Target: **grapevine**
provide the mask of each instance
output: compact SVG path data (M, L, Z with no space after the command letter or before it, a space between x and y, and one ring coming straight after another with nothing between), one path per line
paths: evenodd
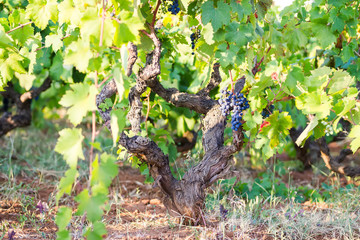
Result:
M221 92L223 97L219 99L220 107L223 116L227 116L231 113L232 121L231 119L232 129L237 132L242 124L242 119L243 111L249 108L249 104L248 101L245 96L241 93L234 94L230 91L222 90Z
M271 105L267 108L263 109L261 114L263 118L264 119L270 116L270 115L273 111L274 109L274 105Z
M171 14L176 15L178 14L180 10L178 2L178 0L172 0L172 3L168 9L169 12L171 12Z
M197 31L192 33L190 36L191 41L191 45L192 51L193 49L192 55L194 55L195 44L199 38L200 38L201 34L199 29L197 29ZM192 31L192 28L191 29Z

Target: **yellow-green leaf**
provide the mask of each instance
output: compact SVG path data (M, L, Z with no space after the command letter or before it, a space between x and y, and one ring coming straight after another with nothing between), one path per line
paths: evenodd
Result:
M62 98L59 103L65 107L70 107L67 112L70 120L73 125L78 125L82 120L85 115L90 111L96 110L95 97L96 99L97 90L95 86L91 85L91 86L85 83L77 83L71 85L71 90L66 91L65 95Z
M350 132L349 135L350 138L354 138L352 142L350 143L351 151L355 153L358 149L360 146L360 125L357 125L353 127Z
M51 20L55 23L57 22L58 13L57 8L57 1L55 0L29 0L29 3L26 9L26 11L27 17L34 21L35 25L41 29L45 29L48 25L48 21Z
M65 64L69 65L73 65L81 72L85 72L87 69L89 62L90 59L93 55L90 49L90 42L82 39L80 39L77 41L72 43L67 47L65 56L64 61Z
M77 128L72 129L67 128L62 130L59 133L60 136L57 143L55 147L55 151L63 155L65 160L70 167L76 169L78 159L84 159L84 157L82 149L82 142L84 138L82 134L82 130Z

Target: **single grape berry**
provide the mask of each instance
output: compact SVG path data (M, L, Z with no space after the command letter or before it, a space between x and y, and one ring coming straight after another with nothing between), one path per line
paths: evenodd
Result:
M234 94L230 91L222 90L221 92L223 97L219 99L220 106L220 110L221 110L223 116L227 116L231 113L232 120L231 118L232 129L237 132L242 124L241 120L242 122L243 111L249 108L249 104L245 96L241 93Z
M274 105L271 105L267 108L263 109L261 114L262 114L263 119L264 119L270 116L270 115L273 111L274 109Z
M172 13L170 14L176 15L178 14L180 10L178 2L178 0L172 0L172 4L169 6L168 11Z

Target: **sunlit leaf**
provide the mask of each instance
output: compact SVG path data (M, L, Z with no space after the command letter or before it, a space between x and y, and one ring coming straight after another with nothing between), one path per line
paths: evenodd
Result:
M62 130L59 133L60 136L57 143L55 147L55 151L63 155L68 165L72 168L76 168L78 159L84 159L84 157L82 147L82 142L84 138L82 134L82 130L80 129L75 128L71 129L67 128Z
M69 108L67 112L70 120L75 126L79 124L89 111L96 110L95 98L97 93L97 88L93 85L89 85L85 83L77 83L71 85L71 90L66 91L65 95L61 99L59 103L63 106Z

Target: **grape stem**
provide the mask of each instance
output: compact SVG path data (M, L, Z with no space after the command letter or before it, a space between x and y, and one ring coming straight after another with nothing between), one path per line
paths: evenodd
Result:
M100 34L99 47L102 47L103 43L103 35L104 29L105 13L106 9L105 8L105 1L103 0L102 3L102 12L101 27Z
M22 24L21 24L18 26L6 32L6 34L8 34L16 30L24 27L25 26L33 23L31 20L30 22Z
M110 75L106 76L98 86L99 87L101 87L109 78L113 76L112 74L108 74Z
M154 27L156 20L156 16L161 3L161 0L158 0L157 3L156 7L153 14L153 18L151 24L152 27Z
M279 90L275 95L273 99L268 105L268 106L271 105L276 101L277 101L276 98L280 93L281 91L282 93L283 88L280 88Z
M231 90L234 95L234 84L232 74L230 69L229 72L229 73L231 81Z

